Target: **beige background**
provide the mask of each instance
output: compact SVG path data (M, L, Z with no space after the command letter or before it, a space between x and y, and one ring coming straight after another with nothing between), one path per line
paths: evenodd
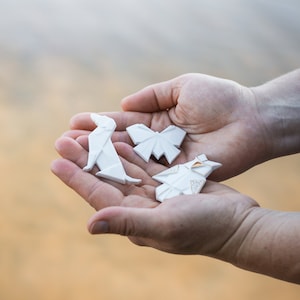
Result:
M1 135L0 158L1 181L0 200L0 300L39 299L45 300L122 299L213 299L299 299L300 291L299 286L244 271L222 262L199 256L176 256L133 245L125 238L114 236L90 236L86 229L86 221L93 212L82 200L53 176L49 170L50 161L57 156L53 148L54 140L67 129L70 117L77 112L119 110L120 98L151 83L168 79L186 72L202 72L235 80L245 85L257 85L300 66L300 5L298 0L273 1L269 0L156 0L152 1L138 0L71 0L0 0L0 121ZM266 163L228 182L232 186L258 200L262 206L279 210L299 210L300 156L296 155Z

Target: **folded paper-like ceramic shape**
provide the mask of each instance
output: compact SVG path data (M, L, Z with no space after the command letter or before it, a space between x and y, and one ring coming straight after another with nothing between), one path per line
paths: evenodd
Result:
M88 139L89 149L88 160L87 165L82 169L85 171L90 171L96 164L100 171L96 175L101 177L125 184L126 183L131 183L135 184L141 182L141 179L136 179L131 177L126 174L120 159L111 141L111 137L116 127L115 121L111 118L92 113L91 118L97 126L95 130L90 133Z
M147 162L148 162L151 155L153 154L156 159L162 158L163 154L166 158L170 165L178 155L180 152L179 148L186 134L184 130L176 126L172 125L169 126L160 132L155 132L153 131L143 124L136 124L131 126L126 129L134 144L137 145L134 149L135 152Z
M205 184L207 178L213 171L221 166L221 164L217 162L209 161L206 156L203 154L198 156L193 160L184 164L179 164L153 176L154 179L162 183L161 185L156 188L156 199L161 202L167 199L180 195L187 195L199 193Z

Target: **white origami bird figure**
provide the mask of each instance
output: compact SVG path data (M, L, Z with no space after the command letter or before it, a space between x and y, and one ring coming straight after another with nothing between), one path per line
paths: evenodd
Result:
M86 167L83 168L84 171L90 171L94 166L96 164L100 170L96 175L105 178L121 183L138 183L142 181L140 179L136 179L131 177L126 174L120 159L111 141L111 137L116 127L116 123L113 119L106 116L101 116L92 112L91 118L97 126L95 130L90 133L88 138L89 148L88 161Z
M169 164L171 164L180 152L179 148L186 134L186 132L182 129L173 125L168 126L167 128L160 132L155 132L153 131L143 124L136 124L126 128L126 129L134 144L137 145L134 149L135 152L147 162L148 162L152 153L157 160L164 154Z
M217 162L209 161L206 156L203 154L198 156L193 160L184 164L179 164L153 176L152 178L162 183L161 185L156 188L156 199L161 202L167 199L180 195L186 195L199 193L204 185L208 176L215 170L221 166L221 164Z

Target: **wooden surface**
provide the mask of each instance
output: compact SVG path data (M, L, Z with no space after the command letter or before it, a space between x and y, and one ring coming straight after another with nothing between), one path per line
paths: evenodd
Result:
M116 300L123 299L203 299L207 300L224 299L274 299L299 299L300 287L263 276L244 271L222 262L199 256L175 256L132 245L127 239L116 236L90 236L86 229L86 221L93 212L81 199L57 180L49 171L50 161L57 156L52 146L56 138L67 129L70 117L77 112L119 110L119 99L151 83L168 79L186 72L201 72L232 79L249 86L257 85L300 66L300 5L298 0L275 1L251 0L201 0L129 1L115 0L109 1L83 0L65 1L55 0L17 1L1 0L0 5L0 112L1 137L0 158L1 175L0 230L0 299L10 300L21 299L63 300L100 299ZM264 207L281 210L300 210L300 156L295 155L263 164L228 182L232 186L256 199Z

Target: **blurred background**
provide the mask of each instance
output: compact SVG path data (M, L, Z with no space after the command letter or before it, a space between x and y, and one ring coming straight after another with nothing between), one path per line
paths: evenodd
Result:
M120 110L120 100L125 96L147 85L174 77L187 72L199 72L231 79L248 86L258 85L300 66L300 2L296 0L275 1L269 0L109 0L0 0L0 123L1 129L0 168L1 172L0 209L0 298L7 300L23 299L60 300L102 299L106 300L125 299L209 299L299 299L300 287L295 285L241 270L222 262L199 256L176 256L132 245L127 239L117 236L90 236L86 229L86 221L94 212L86 203L54 177L49 170L50 163L57 156L53 146L55 139L67 130L70 117L78 112ZM253 197L264 207L280 210L300 210L299 194L300 164L299 154L263 164L226 183Z

